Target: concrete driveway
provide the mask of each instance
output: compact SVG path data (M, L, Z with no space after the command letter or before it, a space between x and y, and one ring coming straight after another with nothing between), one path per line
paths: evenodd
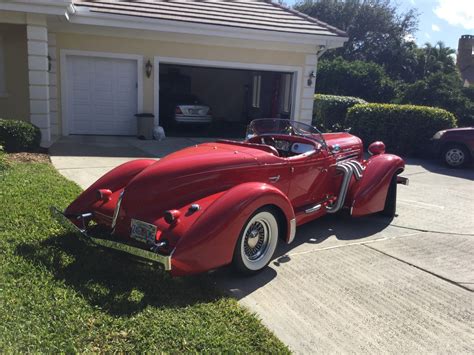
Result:
M474 266L474 170L449 170L433 162L410 160L403 175L410 178L410 186L398 186L398 215L393 221L377 216L353 219L343 214L328 216L298 228L294 246L281 245L273 262L265 271L256 276L248 278L237 277L226 267L208 275L219 287L256 313L267 326L296 353L332 352L383 353L474 353L473 314ZM53 163L63 175L86 187L103 173L119 163L137 157L158 157L172 151L202 141L198 139L175 138L161 143L103 137L69 137L55 144L51 150Z
M84 189L88 187L99 178L114 167L128 161L139 158L159 158L177 150L207 141L214 140L207 138L166 138L163 142L140 140L134 137L92 136L67 136L54 143L50 149L51 161L58 171L67 178L75 182Z

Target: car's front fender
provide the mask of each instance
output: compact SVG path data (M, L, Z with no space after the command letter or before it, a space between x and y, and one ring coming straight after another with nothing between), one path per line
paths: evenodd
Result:
M351 213L352 216L361 216L371 214L382 211L384 208L390 182L394 174L399 174L404 170L405 164L401 158L395 155L389 154L381 154L373 156L367 160L365 169L361 180L352 185L350 196L352 196Z
M251 182L236 186L221 194L203 211L201 216L194 222L180 239L172 256L172 275L179 275L196 273L216 268L232 262L234 248L245 223L256 210L264 206L274 206L285 220L285 239L290 238L291 230L291 221L295 219L293 209L289 200L282 192L275 187L268 184L256 182Z

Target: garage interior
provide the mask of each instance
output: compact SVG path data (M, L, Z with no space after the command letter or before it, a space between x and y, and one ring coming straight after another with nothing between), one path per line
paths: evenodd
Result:
M164 127L167 136L194 137L215 137L238 138L244 137L247 124L252 120L258 118L290 118L293 101L292 93L293 77L292 73L205 67L159 63L159 124ZM210 107L211 123L176 123L174 117L178 103L182 96L191 97L201 104Z

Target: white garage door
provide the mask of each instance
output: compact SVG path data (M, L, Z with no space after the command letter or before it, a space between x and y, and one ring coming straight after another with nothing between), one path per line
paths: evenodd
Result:
M133 115L137 113L137 62L133 60L78 56L68 56L67 61L68 78L67 91L68 112L70 125L70 134L121 135L136 135L136 121Z

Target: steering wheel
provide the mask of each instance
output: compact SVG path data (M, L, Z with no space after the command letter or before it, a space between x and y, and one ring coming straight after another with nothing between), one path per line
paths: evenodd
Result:
M275 147L276 147L276 142L274 138L275 137L267 136L262 138L262 143L268 145Z

